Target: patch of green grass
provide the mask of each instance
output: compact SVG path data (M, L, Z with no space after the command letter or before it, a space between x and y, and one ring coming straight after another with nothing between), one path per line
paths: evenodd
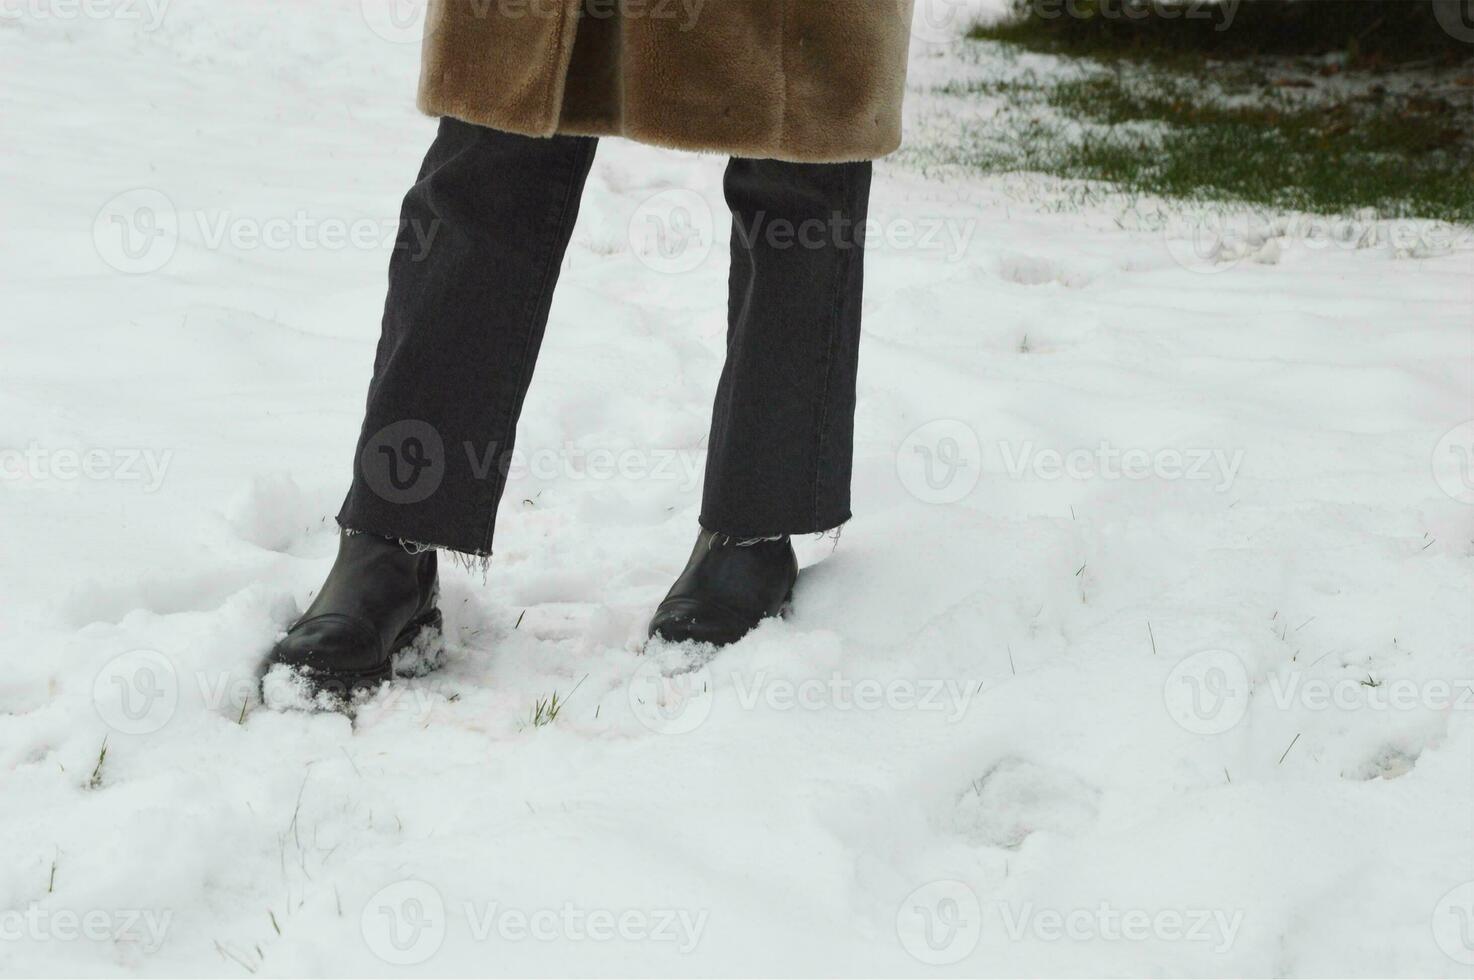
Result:
M90 789L96 789L102 786L103 779L103 772L108 750L108 739L104 737L94 769L86 785Z
M1014 16L1000 23L975 27L972 38L1005 42L1038 51L1106 59L1122 58L1175 63L1182 59L1205 56L1224 59L1345 54L1352 64L1366 66L1426 59L1459 62L1474 54L1469 43L1453 36L1441 23L1432 0L1231 0L1220 4L1197 0L1014 0Z
M552 724L556 721L569 700L587 678L579 679L567 696L562 696L555 690L549 696L536 699L530 715L529 724L534 728L541 728Z
M1435 99L1411 108L1408 100L1390 100L1388 105L1300 101L1272 88L1247 101L1206 97L1199 79L1192 76L1128 75L1118 72L1094 78L1061 82L1046 93L1047 103L1067 116L1097 124L1059 154L1053 170L1064 176L1111 181L1129 190L1180 198L1232 200L1321 213L1339 213L1370 207L1387 216L1474 222L1474 156L1467 129L1459 126L1452 106Z
M1124 193L1339 214L1371 209L1383 216L1474 223L1474 46L1456 41L1437 23L1430 0L1241 0L1229 21L1227 10L1180 4L1179 17L1163 16L1170 0L1143 0L1151 16L1122 17L1123 0L1068 0L1080 17L1043 18L1039 12L1067 0L1021 0L1015 19L975 30L977 67L1000 66L990 74L939 87L936 94L958 100L959 126L925 152L938 161L997 171L1033 171L1076 180L1105 182ZM1070 58L1057 69L1019 66L1023 52L1046 52ZM1425 60L1393 69L1392 52Z

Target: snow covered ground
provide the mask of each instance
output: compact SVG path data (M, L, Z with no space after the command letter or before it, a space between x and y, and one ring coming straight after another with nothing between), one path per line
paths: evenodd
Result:
M434 125L410 107L418 49L386 1L27 0L3 6L0 283L0 974L1357 975L1470 976L1474 952L1474 255L1468 233L1418 224L1311 227L1291 215L1240 227L1241 216L1158 213L1037 177L922 173L899 160L878 170L858 437L857 516L840 541L805 541L797 607L696 673L669 678L679 651L641 651L642 625L683 561L695 530L702 446L725 330L721 161L607 142L600 150L520 437L526 463L509 492L488 577L447 569L448 661L438 673L387 689L354 716L268 712L255 699L254 667L328 569L380 312L388 236ZM919 31L913 117L924 142L957 106L925 90L961 69L943 26ZM566 698L554 724L533 725L537 702Z

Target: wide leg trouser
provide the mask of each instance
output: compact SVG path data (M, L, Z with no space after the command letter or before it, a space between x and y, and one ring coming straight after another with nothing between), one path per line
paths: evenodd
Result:
M403 207L399 236L390 264L387 302L352 483L338 520L344 528L483 557L490 556L496 511L511 465L517 427L597 141L584 137L525 138L446 118ZM726 174L724 191L733 216L727 359L716 398L707 458L701 524L742 539L830 530L848 521L870 163L804 164L733 158Z

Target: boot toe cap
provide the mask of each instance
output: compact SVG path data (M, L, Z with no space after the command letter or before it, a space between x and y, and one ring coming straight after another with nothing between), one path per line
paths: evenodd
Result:
M280 664L312 674L353 674L371 671L383 660L378 637L368 625L354 618L336 614L326 614L298 624L273 649L270 659L272 665Z
M650 625L650 636L672 642L701 642L720 646L735 643L758 625L761 620L759 616L746 616L714 604L693 599L669 599L660 606Z

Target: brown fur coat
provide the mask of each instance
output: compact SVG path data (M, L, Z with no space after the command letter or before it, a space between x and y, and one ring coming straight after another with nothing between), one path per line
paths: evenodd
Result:
M658 145L741 156L811 162L832 162L879 158L899 147L912 0L430 0L419 101L422 110L525 135L616 135Z

